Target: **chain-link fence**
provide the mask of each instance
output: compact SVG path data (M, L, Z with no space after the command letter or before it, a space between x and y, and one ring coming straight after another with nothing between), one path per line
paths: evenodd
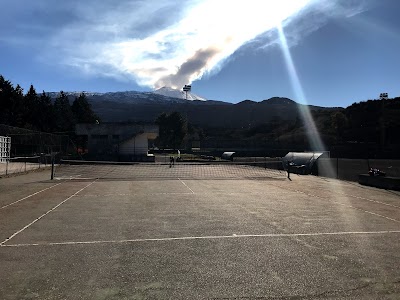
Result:
M400 177L400 160L380 159L356 159L334 158L320 158L317 162L316 172L318 176L321 176L351 181L358 181L360 174L368 174L370 168L378 169L386 174L386 176L395 177Z
M76 150L68 135L60 135L36 131L0 124L0 136L10 142L5 146L1 148L2 157L0 164L0 176L20 173L51 166L51 157L56 153L64 155Z
M68 135L61 135L42 132L0 124L0 136L11 137L11 142L10 157L16 157L39 156L42 154L61 153L67 153L68 149L71 145L70 140Z

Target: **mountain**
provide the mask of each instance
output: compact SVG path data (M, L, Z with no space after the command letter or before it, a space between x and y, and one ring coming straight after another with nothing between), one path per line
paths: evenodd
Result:
M168 87L163 87L159 89L152 92L127 91L119 92L109 92L105 93L91 92L80 91L68 92L63 92L70 97L70 101L77 97L83 92L89 100L100 101L126 102L127 103L139 103L143 104L148 103L153 103L176 102L184 103L187 101L206 101L206 99L192 93L188 92L186 101L186 93L180 90L175 89ZM47 94L52 98L56 98L59 93L57 92L51 92Z
M299 104L292 100L285 98L272 98L261 102L245 101L235 104L219 101L188 101L184 100L181 102L153 102L141 103L105 101L90 101L95 112L104 121L110 122L133 121L141 121L152 122L163 112L169 113L177 111L186 117L191 124L207 127L244 128L269 122L278 119L290 121L291 120L296 120L299 114L299 110L306 106ZM338 109L336 108L313 107L309 106L312 111L321 110L328 111Z
M299 104L292 100L287 98L274 97L260 102L256 102L251 100L245 100L236 104L212 100L189 100L159 94L155 92L124 91L126 92L93 93L89 92L84 92L95 113L105 122L125 122L129 121L152 122L163 112L170 113L176 111L180 112L187 118L190 123L205 127L246 128L279 119L285 121L295 120L299 114L299 110L305 107L305 105ZM171 89L165 87L157 90L168 95L176 95L177 92L182 97L181 91ZM307 106L311 111L322 110L336 110L339 108L327 108L315 106ZM71 102L81 93L79 92L64 92L68 95ZM53 98L57 97L58 93L48 93Z
M71 102L76 97L83 93L85 94L89 101L109 101L121 103L139 104L154 103L177 102L181 102L183 103L187 101L181 98L170 97L150 92L129 91L117 92L98 93L92 92L86 92L63 92L69 97ZM51 92L47 94L53 99L57 97L59 93L57 92Z
M153 93L169 97L173 98L177 98L182 99L193 101L194 100L206 101L207 99L204 98L190 92L187 93L181 90L175 89L168 87L165 86L161 88L154 91Z

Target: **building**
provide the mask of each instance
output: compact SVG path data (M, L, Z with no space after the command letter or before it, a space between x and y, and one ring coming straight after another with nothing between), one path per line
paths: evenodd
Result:
M109 159L123 161L150 161L155 158L148 154L149 144L159 135L159 129L158 125L152 124L124 123L110 123L90 124L82 123L76 125L76 133L80 142L81 146L85 148L88 158L93 159Z

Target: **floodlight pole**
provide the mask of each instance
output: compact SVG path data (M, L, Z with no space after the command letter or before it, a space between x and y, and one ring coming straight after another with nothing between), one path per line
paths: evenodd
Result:
M383 152L385 145L385 100L389 99L388 98L388 93L380 93L380 100L382 101L382 105L381 122L381 146Z
M183 91L185 91L186 97L185 95L187 101L187 93L191 91L191 85L186 85L183 87Z

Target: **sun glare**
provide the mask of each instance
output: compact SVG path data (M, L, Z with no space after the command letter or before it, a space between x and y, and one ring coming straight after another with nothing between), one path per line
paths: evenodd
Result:
M293 59L289 49L286 37L283 29L281 25L278 25L277 28L280 40L280 44L284 57L291 83L295 93L297 101L303 104L307 104L307 102ZM302 118L304 122L306 128L306 132L308 139L313 151L325 151L325 147L320 137L320 135L313 119L308 106L299 107L299 111Z
M321 138L309 108L294 62L288 46L287 40L283 28L280 24L277 28L279 36L280 44L284 57L291 83L296 96L296 100L306 105L298 106L298 109L303 120L306 131L306 133L312 152L327 151ZM352 207L350 199L348 197L344 196L345 194L340 186L333 182L326 186L332 190L333 195L341 194L340 200L334 198L328 200L340 205L335 206L339 215L343 219L345 226L351 228L354 226L360 226L360 222L357 218L355 211L351 211L350 216L345 207ZM367 238L363 241L356 245L361 249L369 248L369 242ZM327 163L328 173L335 174L335 173L331 159Z
M204 59L204 63L190 73L185 75L188 82L200 78L204 73L217 69L225 59L246 43L250 42L263 33L275 28L281 22L300 12L312 0L253 0L247 1L208 0L195 2L196 4L184 8L183 17L171 25L141 39L133 39L113 44L103 53L112 64L118 69L122 69L138 78L140 84L154 86L163 78L177 73L183 64L191 59L200 51L212 49L212 55Z

